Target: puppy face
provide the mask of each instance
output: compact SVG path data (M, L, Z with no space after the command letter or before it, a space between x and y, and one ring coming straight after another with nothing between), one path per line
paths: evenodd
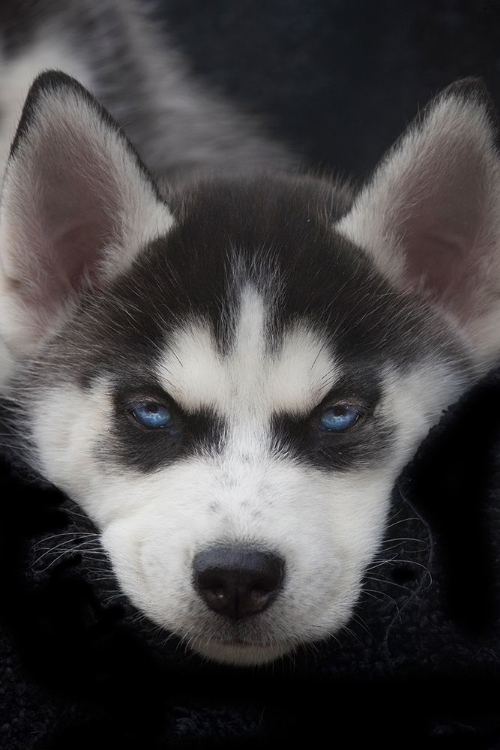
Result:
M438 301L451 293L439 275L432 276L432 299L397 257L403 239L395 236L397 222L370 238L367 215L384 196L372 186L350 207L331 184L305 178L268 176L247 181L210 181L161 201L123 140L76 83L44 78L31 96L8 172L2 229L10 241L4 278L5 339L19 364L10 392L21 407L31 439L26 449L40 472L72 497L95 520L123 591L151 620L180 636L199 653L216 660L244 665L271 661L299 644L325 637L347 622L358 594L363 573L381 541L393 482L427 431L481 369L475 317L469 331L457 313ZM62 157L48 147L44 164L44 108L49 96L57 101L61 118L67 102L84 109L86 128L79 133L81 118L68 108L76 142L96 164L72 179L70 166L66 191L54 190L58 222L38 221L52 235L40 245L44 263L31 269L22 249L35 223L19 225L19 197L31 192L26 164L30 127L38 136L38 159L45 168ZM85 204L87 222L77 208L81 191L93 186L96 170L114 209L108 214L92 192ZM36 342L33 299L43 307L42 332ZM85 262L78 272L68 246L76 240ZM459 289L471 276L459 266L450 279ZM392 162L386 176L379 174L378 181L396 179ZM406 215L410 243L415 243L414 226ZM46 210L34 200L32 212ZM431 240L440 236L435 222ZM388 255L380 256L384 240Z
M153 243L102 298L92 300L50 346L38 373L29 375L36 394L33 404L33 432L44 475L74 498L96 522L123 590L154 622L179 635L201 654L231 663L255 664L277 657L295 645L326 636L348 621L364 571L382 536L392 484L400 470L452 394L460 391L464 375L461 346L442 323L393 291L359 249L331 230L331 221L309 211L321 200L318 186L295 185L294 192L278 180L248 186L215 184L201 188L174 209L180 220L167 236ZM224 224L228 236L217 231Z

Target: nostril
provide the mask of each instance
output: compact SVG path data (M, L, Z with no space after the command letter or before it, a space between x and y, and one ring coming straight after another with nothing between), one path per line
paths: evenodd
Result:
M285 565L282 558L270 552L248 547L215 546L197 554L193 562L194 583L200 595L212 610L233 619L237 619L261 612L274 600L283 583Z

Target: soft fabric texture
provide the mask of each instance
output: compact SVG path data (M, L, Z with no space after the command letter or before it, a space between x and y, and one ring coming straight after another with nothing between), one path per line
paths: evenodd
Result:
M349 628L326 642L261 669L239 669L206 664L143 620L119 594L104 556L96 552L93 529L75 505L51 488L30 480L13 456L6 456L2 466L0 518L0 750L76 750L102 746L116 750L280 746L280 742L296 740L300 746L411 748L498 748L500 744L500 629L499 625L500 515L499 510L500 374L493 372L447 412L395 487L388 534L378 558L368 572L364 591ZM483 74L496 101L500 95L497 52L498 22L493 5L425 0L411 9L394 7L393 3L294 2L273 0L258 8L250 1L235 3L172 0L164 16L182 48L189 52L196 68L241 101L269 115L273 131L300 146L309 160L359 176L369 170L421 103L460 75Z

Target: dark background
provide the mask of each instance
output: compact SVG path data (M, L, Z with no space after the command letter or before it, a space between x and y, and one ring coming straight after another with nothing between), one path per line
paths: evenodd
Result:
M396 557L394 565L379 570L380 583L370 582L374 597L363 597L350 633L277 666L262 670L233 670L167 655L164 661L120 605L114 605L91 577L94 558L53 556L38 564L36 542L48 535L87 527L65 511L65 500L54 491L29 485L3 464L0 485L0 750L163 750L167 748L280 747L295 740L303 747L469 750L500 750L500 639L498 626L500 398L500 377L493 373L443 418L395 489L391 518L398 520L388 536ZM379 157L432 95L460 76L482 75L498 105L500 101L500 12L498 3L432 0L410 3L382 1L337 0L170 0L158 13L159 20L188 57L195 72L249 111L263 116L272 132L303 154L314 169L337 170L358 180L374 167Z
M421 107L443 87L463 76L482 76L498 105L500 98L500 3L475 0L311 0L171 0L164 2L163 21L190 59L193 71L217 84L219 89L254 112L265 114L275 134L300 149L312 165L338 170L343 174L360 178L370 169Z

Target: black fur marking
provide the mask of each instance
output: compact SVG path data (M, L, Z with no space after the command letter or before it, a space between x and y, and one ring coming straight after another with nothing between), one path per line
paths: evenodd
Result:
M283 177L267 177L259 180L214 182L203 185L191 195L171 196L170 206L178 220L169 235L152 243L138 259L131 271L118 281L102 304L105 319L111 318L125 329L127 342L142 345L147 337L162 343L169 331L191 318L207 320L222 353L231 346L241 287L252 282L271 305L268 334L270 348L277 347L285 330L298 321L306 322L331 339L339 358L351 362L353 358L375 364L389 359L401 365L421 357L428 341L429 351L446 346L449 337L440 335L440 322L408 296L396 293L378 272L368 255L331 230L332 224L347 207L337 206L334 186L318 180ZM133 329L124 314L133 317ZM122 337L119 346L128 346Z
M101 442L97 449L97 457L106 463L117 461L142 472L150 472L184 458L202 453L213 455L222 450L225 442L225 426L223 420L209 409L200 409L195 413L187 414L181 410L169 396L157 386L148 383L132 387L120 387L114 394L114 414L111 435ZM161 430L152 430L142 427L128 412L129 402L145 397L152 398L167 406L173 417L172 426Z
M283 336L297 321L308 325L324 339L344 375L345 394L360 399L377 380L373 375L389 365L401 371L439 351L462 366L463 354L440 320L413 298L395 292L377 271L368 255L331 230L333 222L348 208L343 202L338 206L334 187L317 179L267 176L259 179L205 183L188 195L170 196L176 222L169 235L150 244L127 271L103 295L88 296L63 335L54 342L43 367L55 367L58 379L68 374L86 388L101 374L128 387L149 375L149 382L157 383L156 367L172 334L192 318L207 323L223 356L232 346L241 289L251 282L269 303L267 338L270 352L278 350ZM195 450L198 443L219 445L223 428L213 415L204 414L196 427L189 416L185 453L171 441L149 434L140 436L129 420L114 426L115 435L104 452L108 460L113 454L118 461L147 471ZM283 446L286 442L297 456L302 451L317 466L341 468L366 459L368 455L379 460L391 444L392 427L380 423L369 430L361 425L352 431L360 437L359 445L349 435L316 442L316 448L307 447L299 435L302 429L292 415L281 415L275 419L276 442ZM337 445L343 440L342 456Z
M333 223L349 208L343 201L339 205L333 184L307 178L267 177L251 181L229 181L203 185L195 192L179 201L173 196L170 203L179 221L167 238L150 247L134 271L134 282L146 296L151 289L151 274L162 281L162 300L153 288L155 302L169 315L181 320L192 315L206 319L222 352L227 351L231 344L238 299L242 286L251 281L270 305L268 332L270 348L278 347L284 332L297 321L308 323L331 340L338 358L350 362L355 358L373 365L390 359L400 364L411 363L422 355L422 339L432 335L429 349L446 344L447 337L438 335L441 323L432 320L432 315L409 297L397 293L388 284L365 253L332 230Z
M341 471L367 467L379 463L389 455L394 446L395 426L385 417L374 413L381 396L382 387L381 378L368 368L364 373L356 372L346 373L313 413L304 417L276 413L273 418L273 448L275 453L325 471ZM322 428L320 422L321 415L330 406L341 400L347 402L352 400L353 393L362 403L364 413L358 422L344 432L332 432Z
M283 415L274 417L273 424L274 450L277 454L324 471L345 471L375 466L389 456L394 446L395 426L390 424L384 419L376 420L369 417L363 419L351 429L343 433L332 433L319 429L312 420Z

